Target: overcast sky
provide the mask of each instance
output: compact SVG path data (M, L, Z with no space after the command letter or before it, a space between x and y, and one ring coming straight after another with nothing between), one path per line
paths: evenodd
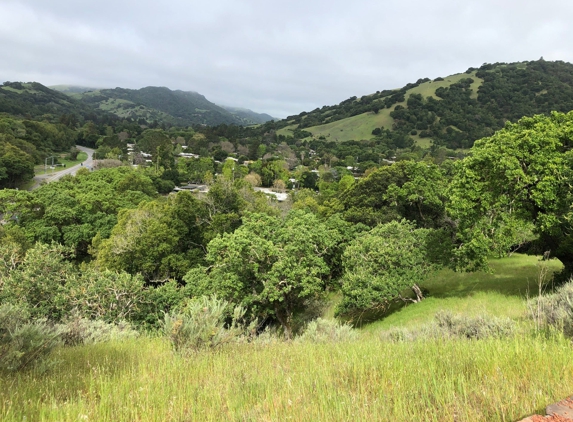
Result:
M385 89L398 88L419 78L445 76L487 63L537 60L542 56L547 60L573 61L573 0L353 0L162 0L104 0L92 1L70 0L0 0L0 81L36 81L45 85L70 84L94 87L140 88L151 85L198 92L217 104L243 107L281 117L337 103L354 95L359 96Z

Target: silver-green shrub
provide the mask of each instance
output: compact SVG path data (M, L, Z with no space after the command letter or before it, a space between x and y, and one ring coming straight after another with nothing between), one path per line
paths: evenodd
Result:
M60 334L57 329L48 325L44 320L30 321L28 311L21 307L9 304L2 304L0 308L0 372L9 372L16 371L36 365L46 365L48 357L52 351L60 342Z
M500 338L510 336L516 334L516 325L514 321L509 318L501 318L486 314L477 316L455 315L448 311L440 311L435 316L433 322L422 326L411 329L397 328L385 331L381 333L381 339L385 341L411 341L427 339L440 339L455 338L479 340L489 338Z
M530 317L536 321L538 327L551 327L559 329L567 336L573 336L573 281L569 281L551 294L533 299L528 302L528 308Z
M316 343L323 343L347 341L355 340L358 336L357 331L347 324L341 324L336 321L319 318L307 324L305 331L297 338L301 341L306 341Z
M168 336L175 350L182 353L204 349L212 349L239 340L249 331L243 320L245 315L246 309L240 306L233 307L229 302L214 297L202 297L190 300L179 312L173 312L165 315L163 326L164 334Z
M482 339L494 337L498 338L510 336L515 332L515 322L509 318L500 318L489 315L481 315L473 317L462 315L455 315L449 312L442 311L435 315L435 322L441 333L446 336L473 339Z
M79 314L73 315L57 326L61 334L61 337L65 345L74 346L74 345L91 344L99 343L117 340L123 340L137 337L140 335L129 322L122 321L111 323L101 320L91 320L80 316Z

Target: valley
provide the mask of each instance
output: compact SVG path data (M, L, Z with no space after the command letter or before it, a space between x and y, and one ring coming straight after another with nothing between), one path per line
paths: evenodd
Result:
M59 85L55 91L37 82L6 82L0 86L0 419L8 421L137 420L395 420L518 421L570 395L573 388L571 345L573 318L572 186L573 64L543 60L487 64L442 78L421 78L398 89L385 89L280 119L240 108L218 106L200 94L159 87L106 89Z

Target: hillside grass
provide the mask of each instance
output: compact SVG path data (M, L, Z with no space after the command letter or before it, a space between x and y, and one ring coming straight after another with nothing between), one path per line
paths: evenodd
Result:
M477 92L479 88L483 83L483 79L476 77L476 71L469 73L461 73L452 75L445 77L443 81L433 81L425 82L407 91L405 96L407 99L410 94L420 94L423 98L432 97L438 100L441 99L434 94L436 90L441 87L446 88L453 84L458 82L462 79L471 78L475 80L471 86L472 92L471 98L477 98ZM399 104L405 106L405 102Z
M230 345L219 350L199 352L186 357L173 353L166 338L145 336L135 340L57 349L55 366L45 373L33 371L0 377L0 420L83 421L346 421L350 420L403 421L513 421L534 413L541 413L546 405L570 395L573 390L573 350L570 340L554 333L524 331L511 338L480 340L422 340L398 343L383 341L379 333L389 327L418 325L427 321L441 308L472 315L485 312L517 318L524 318L526 296L537 291L538 257L516 255L491 261L492 273L458 273L442 270L422 285L431 296L421 303L410 305L363 329L358 341L318 344L297 341L291 342L274 341ZM548 261L551 271L560 269L559 261Z
M278 135L289 136L293 136L292 131L297 128L298 125L296 124L293 124L286 126L278 130L277 130L276 134Z
M167 119L173 116L159 110L140 105L128 100L115 98L109 98L98 103L98 108L107 112L110 112L122 118L129 118L160 119ZM124 104L130 105L130 108L123 108ZM198 112L203 112L207 110L198 110ZM79 94L83 96L87 94Z
M0 378L0 418L4 421L242 421L346 421L350 420L403 421L512 421L542 410L546 405L569 395L573 389L573 364L570 341L559 336L518 336L507 339L473 341L467 340L439 340L398 343L383 342L373 337L347 343L314 344L297 342L262 345L246 344L230 346L218 351L202 352L187 358L174 354L165 340L158 338L143 338L131 341L60 349L56 356L59 361L47 374L32 372Z
M429 323L439 311L445 310L472 316L487 314L520 320L526 317L526 300L539 294L539 269L545 264L549 270L548 276L544 281L543 292L551 289L552 274L563 269L559 260L540 261L539 257L519 254L515 254L510 257L490 260L491 272L457 273L447 269L439 270L427 280L420 283L420 287L426 292L427 298L420 303L394 306L386 317L363 327L369 332L394 327L410 328Z
M10 86L1 86L0 89L21 94L23 93L34 94L40 93L41 92L33 88L31 83L21 83L21 85L25 88L23 89L17 89Z
M322 125L307 128L303 129L310 132L316 137L324 136L327 140L341 142L352 140L360 141L360 140L373 138L372 130L378 127L391 127L393 120L390 116L391 109L383 108L377 114L370 112L365 113L354 116Z
M115 110L121 108L122 104L135 104L131 101L130 101L122 99L117 99L111 98L106 100L99 103L99 108L106 111L110 111Z

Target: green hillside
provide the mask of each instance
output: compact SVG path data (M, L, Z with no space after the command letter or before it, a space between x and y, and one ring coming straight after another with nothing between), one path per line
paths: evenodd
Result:
M515 121L523 116L548 113L552 111L566 112L573 109L573 64L540 60L531 62L484 64L478 69L470 68L466 72L432 80L421 79L400 89L382 91L359 98L352 97L334 106L328 106L291 116L279 123L278 135L293 136L296 129L305 130L304 135L338 142L376 138L383 129L401 133L422 146L428 146L432 143L453 148L469 148L475 140L492 134L503 127L506 121Z
M0 113L5 113L16 116L20 116L28 118L41 118L44 120L58 120L62 114L70 114L87 119L93 120L106 113L97 112L90 106L66 95L65 94L51 89L37 82L24 83L18 82L5 82L0 88Z
M261 115L248 110L239 112L240 108L230 111L209 101L202 95L195 92L187 92L178 90L174 91L164 87L146 87L136 90L121 88L96 90L83 92L66 91L73 97L88 105L114 114L122 118L142 119L147 122L157 121L179 126L187 126L195 124L213 125L226 124L248 125L261 123L273 119L266 115Z

